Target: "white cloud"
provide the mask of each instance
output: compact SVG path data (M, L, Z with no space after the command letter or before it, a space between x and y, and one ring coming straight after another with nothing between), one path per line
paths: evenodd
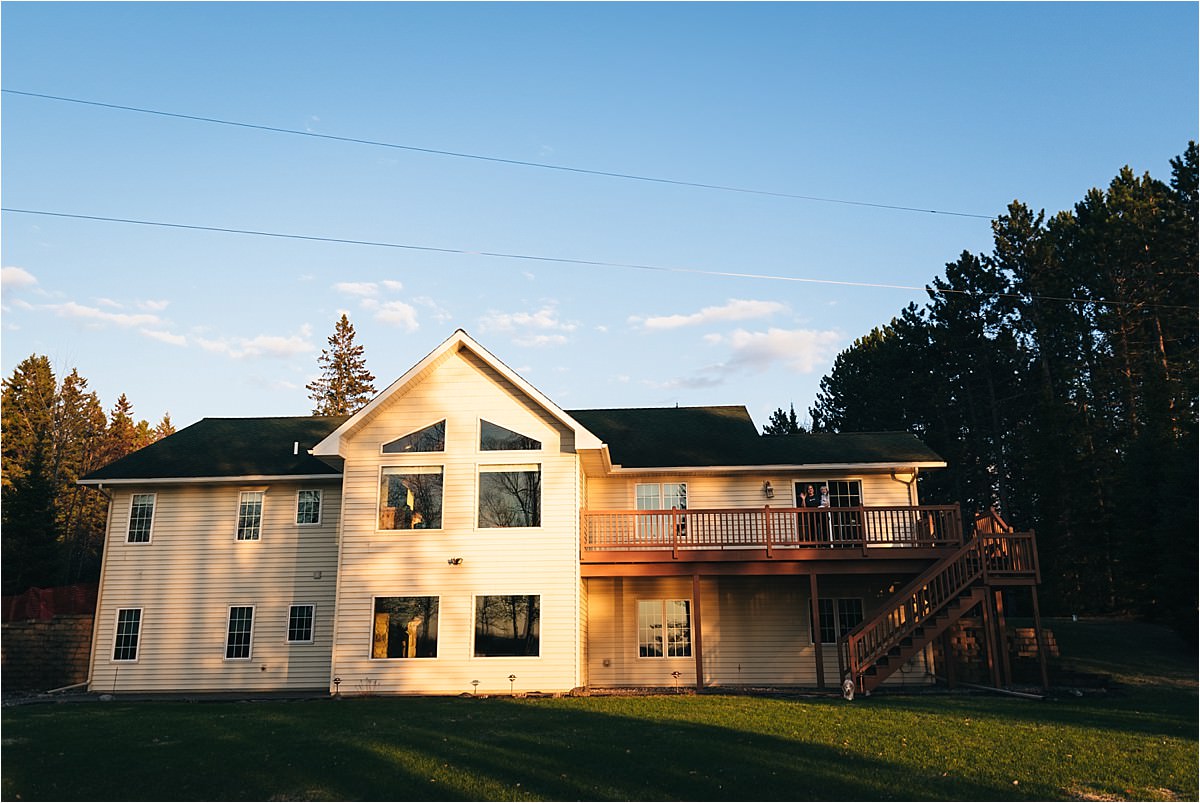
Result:
M139 332L152 339L158 340L165 343L178 346L187 346L187 340L185 336L179 335L163 330L154 330L143 328Z
M306 324L296 334L283 336L275 335L261 335L251 338L222 338L213 340L197 337L197 343L204 349L213 353L224 354L234 359L256 358L283 359L316 352L316 347L309 339L311 335L311 327Z
M668 330L687 326L706 325L720 322L739 321L767 317L788 310L785 304L773 301L731 299L723 305L706 307L697 312L685 315L681 314L648 317L644 319L631 316L630 323L640 323L647 330Z
M374 310L374 317L383 322L402 327L409 332L416 331L419 327L415 308L405 302L396 300L370 305Z
M566 334L577 330L577 323L560 320L556 308L552 304L534 312L521 312L507 313L491 311L480 319L480 327L483 332L493 331L514 334L514 342L522 345L558 345L567 342Z
M646 383L661 388L711 388L722 384L734 377L777 371L806 374L827 368L845 339L841 333L830 330L786 329L771 328L766 331L748 331L740 328L728 336L710 335L703 339L712 346L727 346L728 354L724 361L700 368L688 376L674 378L661 383L651 382Z
M372 297L377 295L379 290L379 285L374 282L340 282L333 285L334 289L338 292L346 294L367 297Z
M419 296L412 299L414 303L426 308L430 311L430 316L436 323L443 323L452 320L453 316L449 311L442 307L430 297L426 296Z
M384 288L391 291L397 292L403 289L403 285L402 282L394 280L383 280L381 283Z
M31 273L19 267L11 266L0 268L0 287L6 290L14 289L36 285L39 281Z
M111 299L102 297L96 299L96 303L101 306L105 306L113 308L122 308L123 304Z
M170 302L167 300L146 300L138 302L137 306L141 309L156 312L165 310L169 306Z
M132 314L107 312L98 308L81 305L74 301L70 301L65 303L44 305L44 309L48 309L63 317L102 323L109 323L124 327L156 325L161 322L158 316L147 313Z

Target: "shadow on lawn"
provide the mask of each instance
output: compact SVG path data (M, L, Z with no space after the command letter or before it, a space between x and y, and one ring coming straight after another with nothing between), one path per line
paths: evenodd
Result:
M501 699L364 699L240 705L174 704L96 706L66 728L60 726L57 735L21 741L24 723L6 727L17 743L5 746L4 799L42 799L483 800L487 799L682 800L991 799L1036 795L1034 788L1003 789L936 773L916 778L912 767L809 741L769 736L713 725L612 714L573 705L567 708Z

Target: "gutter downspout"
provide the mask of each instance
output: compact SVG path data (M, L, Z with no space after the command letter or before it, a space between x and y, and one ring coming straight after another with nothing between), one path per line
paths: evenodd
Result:
M93 630L89 652L89 659L87 679L84 683L58 689L53 691L61 691L81 685L86 685L90 692L96 657L96 649L105 584L107 560L109 553L111 525L114 497L105 489L102 482L95 486L96 490L108 500L108 509L106 515L106 521L100 578L97 594L96 610L93 619Z

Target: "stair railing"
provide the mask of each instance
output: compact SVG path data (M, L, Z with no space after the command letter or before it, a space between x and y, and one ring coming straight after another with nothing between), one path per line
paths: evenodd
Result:
M939 612L987 573L986 562L982 559L981 540L976 537L928 569L893 596L894 603L869 620L865 620L838 640L839 670L843 683L850 678L861 691L863 674L925 621Z

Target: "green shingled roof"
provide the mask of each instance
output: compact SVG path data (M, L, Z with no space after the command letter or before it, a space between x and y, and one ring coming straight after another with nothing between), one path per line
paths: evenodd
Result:
M941 458L911 434L897 432L762 436L743 406L690 407L574 410L566 412L609 446L612 463L628 468L782 465L820 465L865 463L905 465L942 462ZM104 481L220 477L329 475L339 472L306 452L347 420L345 416L325 417L304 416L260 418L206 418L86 476L83 481Z
M609 445L612 463L629 468L778 465L819 465L857 463L880 463L901 465L944 461L911 434L900 432L761 436L743 406L720 406L715 407L695 407L568 410L569 415Z
M208 477L327 475L339 473L322 461L309 455L308 450L343 423L347 416L243 418L206 418L171 435L87 475L84 481Z

